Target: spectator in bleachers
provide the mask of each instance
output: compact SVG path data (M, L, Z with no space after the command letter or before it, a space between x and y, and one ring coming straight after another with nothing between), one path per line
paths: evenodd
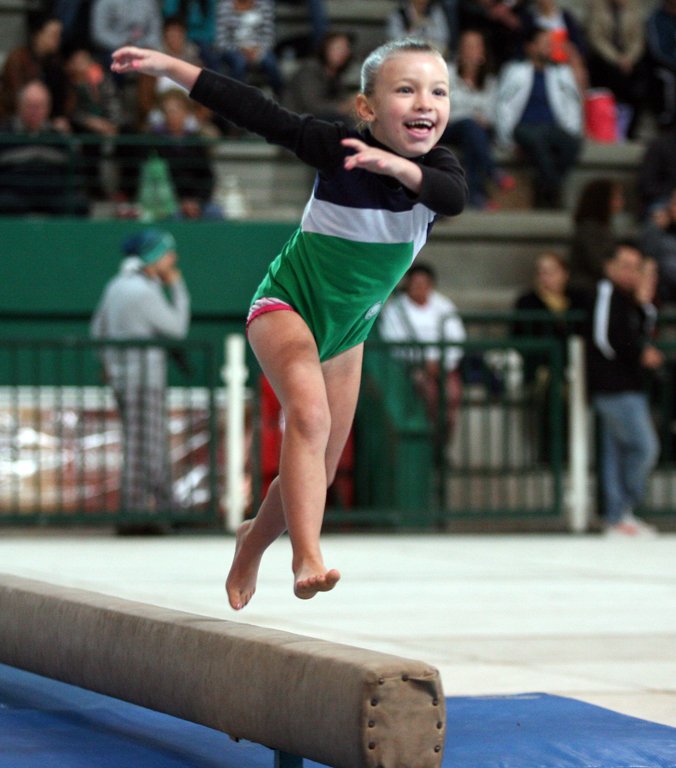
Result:
M92 0L54 0L51 4L51 13L62 22L63 27L62 34L62 44L65 51L72 50L76 48L89 49L91 45L90 33L91 25L90 17Z
M616 234L614 226L616 217L625 207L624 189L619 181L608 178L598 178L587 182L580 192L576 204L573 216L573 233L571 242L569 259L572 283L579 289L590 291L594 290L599 280L604 277L604 264L615 248Z
M669 302L676 302L676 186L667 201L662 205L655 207L646 223L642 227L640 239L641 248L646 257L654 259L658 268L658 296L661 300Z
M326 0L283 0L283 3L298 5L302 3L306 6L311 31L310 35L311 47L303 46L304 53L308 53L313 49L317 50L329 29L329 17L326 5Z
M181 16L172 16L164 19L162 31L162 43L161 50L166 53L199 66L204 66L198 46L188 38L186 25ZM145 124L152 110L157 107L158 97L167 90L175 90L178 86L167 78L155 78L140 74L138 80L138 91L139 119L141 126Z
M91 13L91 39L95 51L99 56L102 64L107 68L110 64L112 51L124 45L134 45L142 47L158 48L161 43L162 16L157 0L92 0Z
M408 342L422 344L432 342L464 342L466 338L465 328L454 302L436 289L436 272L430 265L417 261L407 272L402 282L402 290L396 293L384 306L379 322L380 337L387 342ZM440 437L443 446L452 435L461 401L462 381L459 367L463 356L462 348L449 346L442 351L439 347L414 348L397 351L397 356L411 366L414 384L425 404L430 422L435 425L439 423L439 403L444 402L446 406L443 431ZM444 389L442 399L441 385Z
M153 141L154 152L166 161L178 202L178 217L186 219L218 219L223 217L223 211L213 200L215 177L210 157L208 144L204 140L200 125L187 94L179 89L164 91L160 98L161 121L151 126L150 130L153 135L162 139Z
M551 60L555 63L564 63L570 65L575 73L579 88L583 92L588 86L589 78L586 61L586 42L582 26L571 12L561 8L558 0L534 0L522 12L524 27L524 36L528 36L531 29L543 29L549 32L551 40Z
M634 138L646 98L645 70L644 66L645 34L643 14L638 0L591 0L586 29L589 47L588 58L590 85L594 88L608 88L614 95L617 102L630 108L631 114L627 130L627 138Z
M561 204L562 188L568 174L576 163L583 141L582 99L573 70L568 64L554 64L551 59L551 38L546 30L533 29L526 40L526 59L505 63L499 75L496 116L496 135L501 146L519 149L535 169L534 205L541 208L555 208Z
M14 113L17 107L17 97L20 90L28 83L34 80L42 80L50 91L51 117L56 118L63 116L65 88L65 77L61 55L62 22L57 18L49 16L40 16L30 19L29 40L27 44L18 46L8 53L0 78L0 115L8 116Z
M653 207L665 203L671 192L676 186L676 125L651 140L648 144L639 166L637 184L640 207L639 217L644 218L649 216Z
M659 6L648 16L646 31L646 41L649 55L650 83L650 91L656 95L655 109L658 125L662 128L676 125L676 0L661 0Z
M352 36L344 32L335 31L327 34L321 44L316 56L302 62L296 72L286 85L283 104L293 111L303 114L311 114L318 118L330 121L340 121L353 125L355 121L354 99L357 91L346 83L343 76L353 57Z
M269 87L278 98L282 93L283 83L274 49L276 36L274 4L271 0L219 0L216 21L216 49L221 61L225 65L227 74L240 81L246 81L253 72L259 72L263 74Z
M90 196L103 197L100 173L100 162L107 148L103 139L117 135L122 121L122 112L121 103L110 73L104 70L87 49L75 49L68 58L65 67L68 80L65 109L66 116L75 133L88 134L98 137L99 141L86 141L82 146L85 183Z
M479 209L491 209L497 207L489 200L488 183L492 182L502 189L512 189L515 185L514 179L498 169L493 154L493 139L496 104L497 80L489 63L484 37L480 31L466 30L461 35L455 60L449 64L449 79L451 98L451 110L448 126L441 141L460 147L462 163L466 173L469 194L468 201L470 206Z
M18 94L16 114L0 123L0 213L4 215L32 214L83 215L88 214L88 203L77 176L79 161L74 145L62 131L56 129L49 117L51 105L50 93L46 85L38 80L33 80L22 87Z
M217 0L163 0L162 7L163 14L165 19L176 17L181 18L185 25L188 39L198 46L200 58L204 65L212 69L218 69L218 61L214 49L216 29L216 8Z
M393 40L410 37L424 40L438 48L445 57L452 46L446 16L442 8L431 0L402 0L397 8L391 12L387 19L386 34L388 39Z
M458 0L459 6L459 30L470 29L479 29L483 32L496 67L500 68L506 61L521 56L523 49L523 39L524 27L521 13L528 0Z

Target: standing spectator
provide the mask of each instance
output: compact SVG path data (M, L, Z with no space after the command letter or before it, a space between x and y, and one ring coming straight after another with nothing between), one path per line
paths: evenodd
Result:
M63 27L62 36L62 44L66 51L76 48L90 49L91 45L90 34L91 24L90 17L92 0L54 0L51 4L51 14L62 22Z
M436 274L432 267L420 261L409 269L403 280L403 290L391 298L383 309L379 324L381 339L390 342L409 342L418 343L441 342L465 342L466 332L454 302L436 290ZM433 425L438 424L440 402L443 394L446 411L440 444L445 445L453 433L462 396L462 382L459 367L464 352L458 347L446 347L443 356L439 347L426 347L422 350L406 350L405 359L414 366L414 383L425 404L428 416Z
M593 291L605 273L605 263L615 249L616 233L614 229L615 217L624 209L625 199L623 187L619 181L608 178L598 178L590 181L581 189L573 215L573 234L569 257L572 283L581 290Z
M658 295L661 300L671 302L676 302L676 187L664 205L655 207L646 223L642 227L640 243L645 256L655 260L658 270Z
M634 138L644 104L646 83L643 62L645 47L645 34L643 14L638 0L592 0L586 26L589 49L588 58L590 85L595 88L608 88L614 95L618 104L627 106L631 111L627 132L628 138Z
M637 187L640 207L639 216L644 219L649 216L654 206L662 206L676 187L676 124L649 142L639 165Z
M586 62L586 45L583 29L575 17L570 11L562 9L558 0L533 0L532 4L524 9L522 16L524 21L524 35L527 36L533 28L545 30L549 33L551 41L551 60L555 63L562 63L569 64L575 73L579 89L583 92L588 86L588 74Z
M0 115L7 116L13 114L17 107L17 96L22 87L34 80L42 80L50 91L51 117L62 117L65 88L65 77L62 60L60 54L63 24L58 18L47 16L40 16L31 20L28 44L16 47L8 53L0 78Z
M521 315L512 327L512 335L556 340L560 347L562 361L566 361L568 337L578 331L578 322L568 316L568 312L586 309L585 297L570 285L570 271L567 261L559 254L552 251L545 251L536 258L532 288L518 297L514 308ZM550 367L550 355L546 352L522 352L524 380L532 395L534 407L529 420L534 444L539 447L539 458L546 462L550 460L552 379Z
M448 53L451 43L446 16L442 8L429 0L403 0L399 3L399 7L391 12L387 20L386 34L388 39L393 40L411 37L424 40L438 48L445 57Z
M491 209L496 207L488 198L488 182L495 182L500 189L508 190L515 186L514 178L500 171L495 164L492 145L496 104L496 78L490 66L484 38L481 32L469 29L461 34L456 61L448 65L452 108L448 126L441 141L460 147L462 160L466 173L469 194L468 201L471 206L478 209Z
M303 114L312 114L318 118L329 121L339 121L354 124L356 92L344 82L344 74L353 59L352 39L350 35L343 32L335 31L327 34L320 46L316 56L303 62L285 87L284 104L293 111Z
M188 219L221 219L224 213L212 199L215 177L209 154L209 148L200 132L201 126L194 113L188 95L180 89L166 91L160 98L161 114L161 121L151 127L151 132L157 137L153 141L153 146L158 155L167 162L178 204L178 217Z
M186 27L188 39L198 46L200 59L208 68L215 69L219 66L214 48L216 31L216 8L217 0L163 0L162 11L165 19L179 17Z
M547 30L531 30L526 43L527 60L507 62L500 73L497 98L496 129L499 143L508 147L516 145L536 169L534 202L536 207L551 208L560 206L563 185L567 175L576 162L582 145L582 108L581 97L572 68L566 64L553 64L551 60L551 40Z
M650 91L656 95L655 108L658 124L662 128L676 125L676 0L662 0L659 6L648 16L646 31L646 42L649 55L650 77Z
M326 6L326 0L283 0L284 3L294 5L305 4L310 23L311 31L311 48L305 47L306 52L312 49L317 49L328 32L329 26L328 12ZM278 4L280 0L275 0Z
M88 202L81 189L79 173L79 157L74 143L49 120L51 100L47 86L38 79L25 84L19 92L17 113L0 124L0 212L4 215L36 213L62 215L86 215L88 211Z
M252 71L259 70L264 73L268 84L277 98L281 95L283 84L274 50L275 42L275 16L273 0L219 0L217 11L216 48L221 60L226 66L231 77L240 81L245 81Z
M606 277L598 283L588 332L587 355L587 372L589 392L600 430L599 470L602 502L602 514L607 533L626 537L652 533L654 529L634 515L644 496L648 478L657 460L659 447L645 388L647 373L659 369L663 363L663 354L650 343L656 319L656 311L653 305L654 281L645 264L643 254L632 243L619 243L611 257L606 262Z
M167 430L166 399L167 357L165 348L152 346L130 347L108 347L103 353L105 373L115 395L122 423L124 454L121 488L121 509L128 513L168 513L179 506L173 494ZM126 257L121 270L107 285L91 322L91 336L96 339L132 340L181 339L187 335L190 317L190 297L184 281L176 265L177 256L174 238L169 232L146 228L123 242L123 251Z
M162 16L157 0L92 0L91 15L91 41L101 58L101 62L107 69L110 63L112 51L124 45L132 45L157 48L161 45L161 34Z

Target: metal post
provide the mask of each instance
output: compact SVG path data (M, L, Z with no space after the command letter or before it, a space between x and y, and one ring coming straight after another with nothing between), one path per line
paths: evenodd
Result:
M569 529L578 534L587 530L589 521L589 441L587 417L587 405L584 348L582 337L574 336L568 340L568 382L569 386L568 421L569 484L567 499L567 517Z
M222 372L227 392L227 413L225 442L226 467L225 522L228 531L235 532L244 518L246 503L244 490L245 472L245 385L248 373L245 363L245 337L240 334L231 334L225 340L225 366Z

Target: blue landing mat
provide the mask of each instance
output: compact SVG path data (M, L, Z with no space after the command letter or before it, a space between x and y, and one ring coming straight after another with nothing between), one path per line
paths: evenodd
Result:
M273 768L273 753L268 748L246 742L235 743L222 733L0 664L0 768ZM451 697L447 699L447 736L443 768L676 768L676 729L633 718L567 698L537 693L514 696L478 697ZM327 768L306 759L305 768Z

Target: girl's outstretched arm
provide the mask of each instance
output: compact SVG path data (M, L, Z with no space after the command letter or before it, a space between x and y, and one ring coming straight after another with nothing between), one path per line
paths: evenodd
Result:
M190 91L194 85L201 71L200 67L194 65L158 51L130 46L125 46L115 51L112 55L113 60L111 66L112 72L123 73L137 72L157 77L167 77L179 85Z

